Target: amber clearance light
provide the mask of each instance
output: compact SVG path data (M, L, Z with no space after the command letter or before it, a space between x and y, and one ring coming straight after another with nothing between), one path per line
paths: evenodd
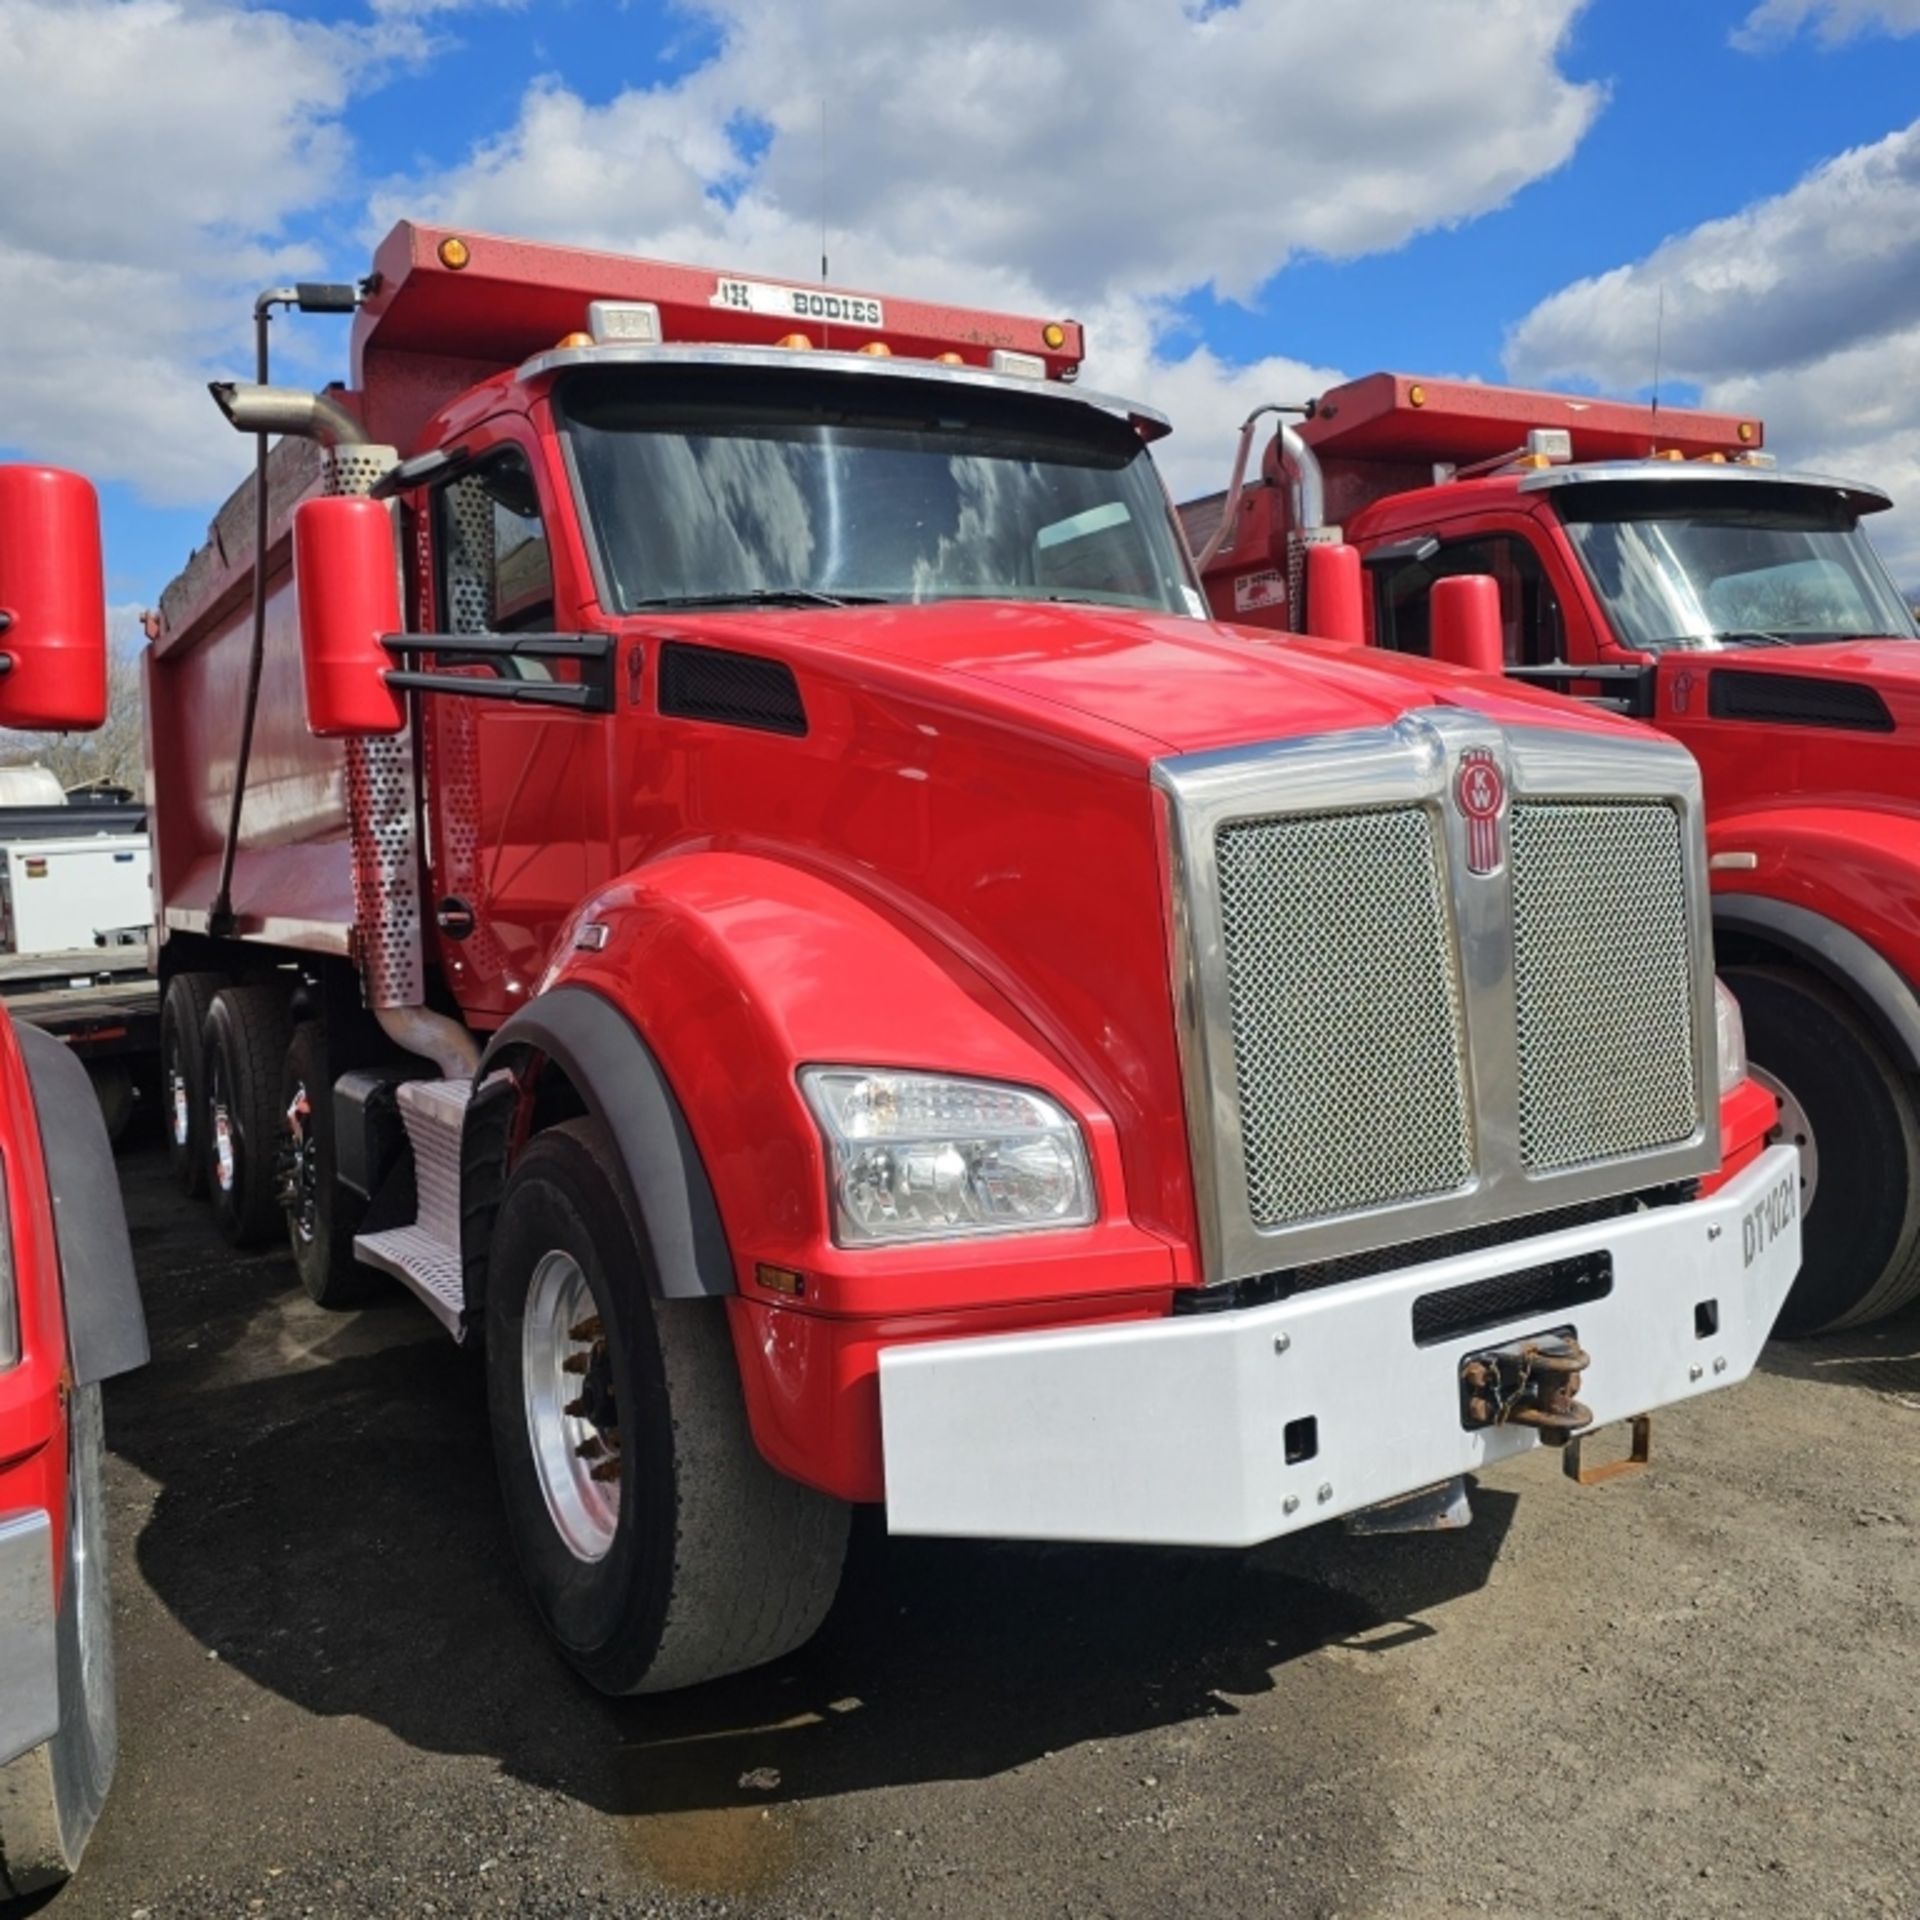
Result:
M469 262L471 257L470 249L465 241L457 236L450 235L442 239L437 248L437 255L442 265L451 270L462 270Z

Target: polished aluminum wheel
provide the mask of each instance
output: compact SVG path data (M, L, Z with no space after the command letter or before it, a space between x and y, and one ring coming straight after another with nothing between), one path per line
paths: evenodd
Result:
M604 1331L586 1276L572 1254L557 1249L542 1256L530 1280L522 1331L522 1384L533 1464L553 1526L570 1552L583 1563L601 1560L612 1546L619 1519L620 1451L609 1353Z
M1786 1084L1760 1066L1749 1063L1750 1077L1774 1096L1780 1110L1771 1137L1778 1142L1797 1145L1800 1150L1800 1208L1803 1219L1811 1209L1818 1186L1819 1158L1817 1139L1805 1109Z

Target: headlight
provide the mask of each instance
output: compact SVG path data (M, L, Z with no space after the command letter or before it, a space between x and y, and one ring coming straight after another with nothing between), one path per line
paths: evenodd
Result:
M799 1079L828 1145L835 1241L843 1245L942 1239L1088 1224L1095 1216L1086 1147L1077 1124L1061 1107L1041 1094L1007 1084L904 1071L807 1068Z
M1724 1098L1747 1077L1748 1069L1743 1019L1737 999L1721 980L1715 977L1716 1039L1718 1061L1719 1091Z

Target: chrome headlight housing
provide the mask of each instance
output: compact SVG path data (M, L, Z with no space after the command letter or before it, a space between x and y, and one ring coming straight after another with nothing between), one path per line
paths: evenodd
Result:
M1007 1083L905 1070L812 1067L801 1070L800 1084L829 1148L829 1190L836 1245L855 1246L952 1239L1085 1225L1095 1218L1094 1193L1085 1141L1076 1120L1046 1095Z
M1724 1098L1749 1075L1743 1019L1737 998L1716 975L1715 984L1715 1023L1719 1093Z

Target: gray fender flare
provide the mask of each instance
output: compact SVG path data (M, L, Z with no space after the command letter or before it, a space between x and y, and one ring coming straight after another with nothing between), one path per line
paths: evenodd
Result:
M1716 927L1759 939L1785 951L1842 990L1868 1019L1899 1065L1911 1073L1920 1072L1920 997L1893 965L1863 939L1835 921L1800 906L1759 895L1732 893L1713 896L1713 915Z
M150 1357L148 1335L112 1150L93 1085L84 1068L63 1043L23 1022L15 1030L32 1089L53 1214L70 1360L76 1385L91 1385L145 1365Z
M510 1069L529 1052L543 1057L564 1073L617 1149L637 1221L647 1240L658 1291L665 1298L711 1298L735 1292L732 1261L711 1186L681 1107L652 1053L626 1016L600 993L582 986L557 986L518 1011L495 1032L480 1061L462 1139L462 1263L468 1327L479 1324L493 1224L504 1189L518 1112L531 1092Z

